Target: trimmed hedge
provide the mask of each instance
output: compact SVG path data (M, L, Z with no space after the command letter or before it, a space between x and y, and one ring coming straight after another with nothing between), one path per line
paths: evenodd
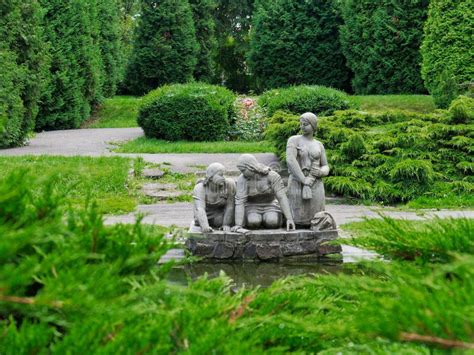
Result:
M221 87L207 84L193 83L186 84L165 85L151 92L144 98L139 110L137 121L144 131L146 136L173 141L179 140L202 141L212 141L225 139L230 127L230 121L234 114L234 105L235 95L230 91Z
M308 84L324 85L346 90L350 89L350 80L351 74L344 57L339 39L339 27L342 21L333 1L277 0L258 2L253 17L250 43L249 62L250 70L256 79L257 89L264 90L291 85Z
M472 0L431 0L428 17L424 27L425 36L421 48L422 60L422 74L426 87L434 99L437 106L444 108L448 107L451 101L466 90L464 84L473 85L474 79L474 54L472 33L474 32L474 14Z
M261 95L258 102L267 112L267 116L272 116L276 111L281 110L300 115L305 112L312 112L318 115L329 115L338 110L344 110L350 108L348 96L343 92L338 90L321 86L296 86L292 87L270 90Z
M352 84L353 90L358 94L424 93L425 90L420 72L420 66L421 58L419 50L423 35L423 24L427 16L428 0L383 0L375 1L343 0L340 5L344 24L340 27L341 37L341 43L348 65L354 73Z

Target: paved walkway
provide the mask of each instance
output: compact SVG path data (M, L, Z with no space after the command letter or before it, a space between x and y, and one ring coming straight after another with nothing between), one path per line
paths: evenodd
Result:
M87 156L108 156L143 157L144 160L151 163L168 163L173 171L182 172L191 172L203 170L202 167L214 162L221 162L230 171L236 171L236 164L239 154L125 154L112 153L109 149L115 143L134 139L143 136L143 132L141 128L99 128L95 129L61 130L57 131L42 132L33 137L28 145L24 147L0 150L0 156L36 155ZM274 154L270 153L259 153L255 155L261 163L277 168L279 164L278 160Z
M378 207L370 207L358 205L334 205L328 204L325 209L332 214L339 225L356 221L360 221L364 218L380 218L379 213L383 212L386 216L398 219L423 220L436 217L443 218L453 217L454 218L464 217L469 218L474 218L474 210L459 211L453 210L421 210L416 212L398 211L389 208L385 209ZM165 203L146 205L139 205L136 213L131 213L126 215L106 216L105 223L110 224L122 223L127 224L135 222L137 213L145 215L142 222L148 224L156 224L166 226L188 227L192 221L193 215L192 204L185 202L169 204Z

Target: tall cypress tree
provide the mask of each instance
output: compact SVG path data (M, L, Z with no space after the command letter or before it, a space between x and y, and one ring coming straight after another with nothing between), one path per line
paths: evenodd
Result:
M217 48L217 42L215 34L215 20L213 14L217 5L215 0L190 0L189 2L191 6L196 34L196 38L199 45L199 50L197 60L197 64L194 73L195 79L199 81L212 82L215 78L215 74L216 66L215 59Z
M42 12L38 1L3 0L0 9L0 136L0 147L19 145L24 141L27 134L33 129L38 110L38 103L41 93L47 85L47 72L48 64L47 47L44 41L41 24L42 20Z
M349 66L354 74L352 85L355 92L361 94L420 93L425 92L420 72L421 57L419 51L423 33L423 26L427 13L428 0L384 0L376 1L342 0L341 7L344 24L341 28L341 44Z
M142 9L132 56L128 66L126 80L128 89L135 94L143 94L166 83L181 83L191 80L197 61L198 44L196 38L191 9L187 0L180 1L170 0L142 0Z
M101 89L103 79L102 66L102 60L100 56L99 35L95 2L85 2L81 0L70 0L66 2L59 0L41 0L45 12L45 34L51 46L51 53L52 61L50 71L51 83L48 90L43 95L40 113L37 120L37 129L58 129L77 128L90 115L91 106L99 102L102 96Z
M468 89L468 85L472 88L474 80L474 48L473 44L474 22L473 0L430 0L429 14L424 29L425 35L421 50L423 59L422 64L422 73L426 87L434 98L436 104L441 107L447 107L454 98Z
M348 89L350 75L340 46L338 29L342 21L336 11L333 1L321 0L310 1L302 0L270 0L260 2L256 8L253 18L253 27L251 35L249 61L250 67L257 80L257 85L260 90L296 84L318 84L343 89Z

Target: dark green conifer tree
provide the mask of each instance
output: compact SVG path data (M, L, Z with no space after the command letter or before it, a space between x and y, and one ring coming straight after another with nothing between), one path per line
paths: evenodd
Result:
M133 52L128 66L126 78L128 90L135 94L143 94L166 83L183 83L191 80L197 63L198 44L196 38L191 9L187 0L180 1L170 0L141 0L141 12Z
M91 114L91 107L99 102L102 98L103 68L99 44L99 25L97 19L97 6L95 1L70 0L66 2L59 0L40 0L45 12L45 35L51 46L51 53L52 61L50 70L51 84L48 91L43 94L40 113L37 120L37 129L58 129L77 128Z
M194 73L194 78L199 81L210 82L214 81L216 66L215 59L217 48L217 42L215 34L215 20L213 15L217 5L215 0L190 0L189 2L192 10L194 23L196 34L196 38L199 45L199 49L196 67Z
M300 0L265 0L259 2L254 12L250 44L249 63L252 74L256 76L257 86L260 90L296 84L315 84L344 89L348 88L350 73L346 65L339 41L339 26L342 21L335 8L333 1L321 0L312 1Z
M44 41L41 24L42 20L42 12L38 1L3 0L0 6L0 147L7 147L22 144L28 133L33 129L38 110L38 102L42 91L47 86L47 76L48 62L47 47Z
M421 58L419 50L423 34L423 24L426 18L428 4L429 0L387 0L375 1L341 0L341 13L345 23L340 28L341 36L341 44L349 66L353 72L352 89L358 94L425 93L420 71Z
M431 0L427 19L424 30L425 36L421 47L422 59L422 73L425 85L439 107L448 107L451 101L458 95L473 87L474 79L474 46L473 42L474 24L474 4L472 0Z

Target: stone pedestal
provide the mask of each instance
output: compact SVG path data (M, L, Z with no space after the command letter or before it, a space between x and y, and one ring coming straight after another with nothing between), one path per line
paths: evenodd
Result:
M331 245L326 243L337 238L338 234L337 230L319 231L305 230L287 231L282 229L270 230L255 230L249 231L243 234L230 232L217 231L210 233L201 233L200 228L192 226L189 231L186 243L187 247L193 255L211 259L229 259L268 260L277 260L281 258L297 256L323 256L329 254L341 253L341 247L338 245Z

